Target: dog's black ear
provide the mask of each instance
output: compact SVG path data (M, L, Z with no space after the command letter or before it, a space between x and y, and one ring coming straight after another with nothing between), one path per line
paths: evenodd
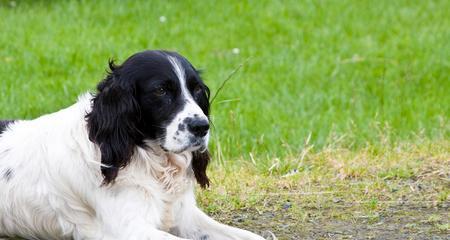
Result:
M210 155L208 151L196 151L191 154L193 154L192 163L192 168L194 172L195 177L198 183L202 188L206 188L210 183L210 181L206 173L207 167L210 161Z
M202 188L206 188L210 185L210 181L206 173L207 167L210 161L210 154L207 150L205 151L197 151L193 152L192 167L196 179L198 183ZM206 85L202 85L204 86L204 97L198 100L198 104L208 118L209 120L210 108L210 89ZM197 70L196 71L201 80L201 71ZM192 65L190 66L195 69Z
M97 87L98 92L92 101L92 110L86 116L89 133L89 139L93 142L97 144L101 152L101 171L104 178L104 184L108 184L114 181L117 176L120 169L127 166L134 152L136 145L142 144L143 137L137 126L140 114L139 106L135 98L135 90L131 82L121 78L120 70L120 66L115 66L112 60L109 64L111 70L108 75Z

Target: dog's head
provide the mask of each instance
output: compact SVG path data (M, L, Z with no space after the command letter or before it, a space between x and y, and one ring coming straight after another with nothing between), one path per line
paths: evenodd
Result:
M91 112L87 114L90 140L97 144L101 149L102 171L105 183L111 183L117 176L119 170L128 164L137 146L145 147L146 141L157 145L167 152L178 153L189 151L193 156L192 165L196 179L203 188L210 183L206 175L206 169L209 159L207 148L209 137L209 90L200 77L199 72L183 57L177 53L164 51L145 51L136 54L127 59L122 65L115 65L111 60L109 75L97 86L98 92L93 100Z

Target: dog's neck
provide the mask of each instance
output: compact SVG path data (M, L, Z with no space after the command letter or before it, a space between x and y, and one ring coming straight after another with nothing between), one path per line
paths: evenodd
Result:
M187 151L178 154L166 152L156 145L152 144L145 148L137 147L130 165L120 171L116 183L125 180L134 179L133 182L144 187L149 184L157 184L162 191L170 195L176 194L180 194L184 192L195 183L195 179L191 165L192 157L192 153Z

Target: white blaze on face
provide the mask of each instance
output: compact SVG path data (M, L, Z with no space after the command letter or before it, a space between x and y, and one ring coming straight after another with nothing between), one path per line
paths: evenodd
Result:
M162 146L167 150L173 152L181 152L186 150L193 151L201 148L205 148L208 143L209 137L209 132L203 137L198 138L190 132L187 125L188 119L203 119L207 121L208 119L191 95L186 86L186 81L185 70L179 61L174 57L168 55L168 59L172 66L174 71L180 83L181 93L184 103L183 109L178 113L176 115L166 128L166 134Z

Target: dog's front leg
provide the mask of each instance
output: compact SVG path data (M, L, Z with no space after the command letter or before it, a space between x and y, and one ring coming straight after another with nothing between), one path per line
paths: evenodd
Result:
M182 237L199 240L265 240L260 236L248 231L229 226L218 222L208 216L196 206L195 200L193 194L188 194L183 202L177 224L179 234L178 235Z
M103 202L99 202L100 205L96 207L97 213L97 219L102 227L101 232L106 233L98 239L107 240L186 240L186 239L178 237L166 232L157 229L159 221L160 211L156 206L161 205L152 200L141 196L140 192L122 192L112 197L103 198Z
M73 234L73 239L76 240L187 240L159 230L152 224L137 213L134 214L129 211L125 214L121 209L116 209L107 214L99 213L96 219L87 226L81 226L85 224L75 224L75 230Z
M193 211L193 217L192 221L196 226L199 230L193 237L186 235L194 239L205 240L265 240L262 237L246 230L240 229L223 224L216 221L197 208Z

